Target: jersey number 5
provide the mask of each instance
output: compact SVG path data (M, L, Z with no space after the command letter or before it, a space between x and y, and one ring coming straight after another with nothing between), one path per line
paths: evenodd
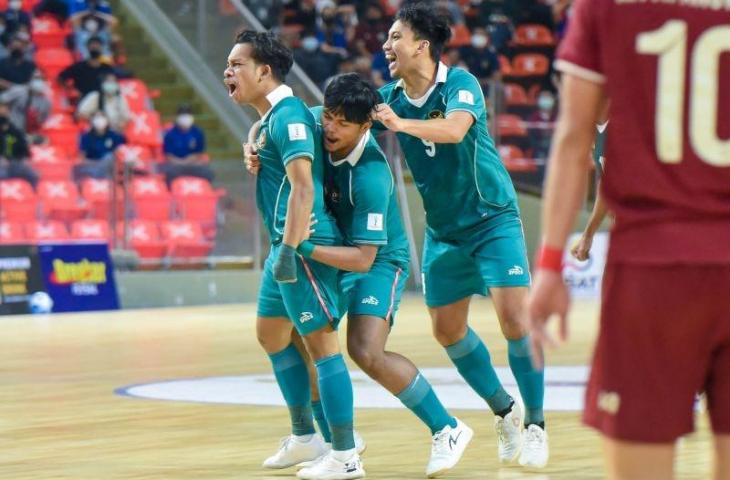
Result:
M659 55L655 120L656 146L659 159L665 163L676 164L682 160L683 144L683 124L686 83L685 78L687 55L688 31L687 22L680 20L670 20L657 30L638 34L636 48L639 53ZM689 135L692 148L705 163L720 167L730 167L730 140L723 141L717 135L718 114L719 74L720 58L723 53L730 51L730 26L717 26L702 33L697 39L691 53Z
M422 140L423 145L424 143L425 149L425 153L430 157L434 157L436 153L436 146L434 142L423 139Z

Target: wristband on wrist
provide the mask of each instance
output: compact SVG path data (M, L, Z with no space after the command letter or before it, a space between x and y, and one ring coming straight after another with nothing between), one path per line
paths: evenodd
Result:
M301 255L306 258L310 258L314 251L316 245L308 240L304 240L297 248L297 252Z
M563 251L560 249L547 246L543 244L540 247L537 252L536 259L536 265L538 269L543 269L556 272L561 273L563 269Z

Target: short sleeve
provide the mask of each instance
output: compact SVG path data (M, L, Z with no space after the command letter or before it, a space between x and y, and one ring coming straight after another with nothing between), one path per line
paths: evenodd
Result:
M445 85L446 95L446 107L445 116L453 112L460 111L464 111L470 113L477 122L481 115L485 113L484 109L485 107L482 98L483 94L479 83L475 77L467 72L459 69L453 69Z
M315 153L315 141L311 114L303 104L301 105L286 105L277 110L269 123L270 135L280 154L282 163L286 166L289 162L297 158L308 158L314 161Z
M576 0L566 35L558 50L555 68L561 72L571 74L583 79L597 83L604 83L605 79L600 51L599 28L598 20L600 3L594 0Z
M384 161L372 161L359 165L351 170L351 200L354 205L352 224L352 240L355 244L374 245L386 245L388 240L387 227L387 215L393 184L393 179L388 164Z

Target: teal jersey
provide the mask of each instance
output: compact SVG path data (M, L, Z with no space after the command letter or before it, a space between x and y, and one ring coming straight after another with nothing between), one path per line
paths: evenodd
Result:
M394 179L386 158L373 136L368 131L356 147L345 159L333 161L326 152L326 200L335 217L338 226L343 236L343 243L350 246L363 245L375 245L379 247L375 262L383 261L392 263L406 269L409 264L409 247L398 206ZM316 119L320 119L322 107L313 107L311 110Z
M605 167L605 148L607 137L608 122L602 125L597 125L597 130L593 153L593 159L597 173L601 176Z
M474 117L474 122L461 142L454 144L437 144L403 133L396 134L424 204L427 224L437 238L453 238L487 221L493 215L510 208L518 212L515 189L487 129L486 106L481 88L476 78L465 70L439 64L435 86L422 99L414 100L408 98L400 80L384 86L379 90L384 100L400 118L423 120L442 118L455 111L466 111Z
M277 102L262 120L256 144L261 165L257 180L257 205L274 246L282 241L287 211L287 206L291 187L288 181L285 167L291 161L298 158L307 158L311 160L314 190L313 213L318 222L315 233L311 237L312 243L325 244L332 244L340 237L334 220L326 209L324 199L324 169L321 134L310 111L300 98L290 96L286 96Z

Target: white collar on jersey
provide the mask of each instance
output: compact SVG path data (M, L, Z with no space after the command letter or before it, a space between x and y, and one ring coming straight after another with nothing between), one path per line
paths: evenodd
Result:
M603 133L606 129L608 125L609 121L607 120L605 123L601 124L597 124L596 127L599 133Z
M436 78L435 82L422 97L415 99L411 99L405 92L405 85L402 79L397 82L396 88L403 88L404 90L403 94L407 101L413 105L420 108L424 105L438 84L447 82L448 68L443 62L439 62L436 74Z
M268 116L268 115L279 102L288 97L293 96L293 90L285 84L281 84L273 90L268 94L266 96L267 101L271 104L271 108L262 116L262 120Z
M358 162L361 157L366 145L369 140L371 136L370 130L368 130L361 138L357 145L355 147L346 157L342 159L337 161L333 161L331 155L329 157L330 163L334 166L339 166L345 162L351 163L349 164L354 167Z

